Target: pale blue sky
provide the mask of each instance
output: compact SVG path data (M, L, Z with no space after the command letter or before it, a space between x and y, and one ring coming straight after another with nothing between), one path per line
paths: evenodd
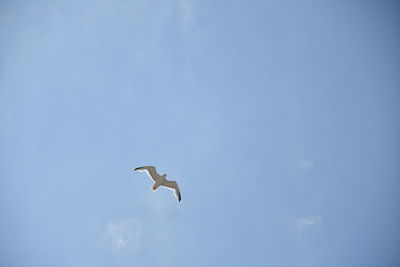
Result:
M200 1L193 0L89 1L50 1L1 1L0 10L0 265L13 267L60 266L72 267L105 266L272 266L276 267L399 266L400 140L399 102L400 98L400 66L399 5L392 1ZM182 202L178 203L169 190L150 191L151 180L142 173L133 173L132 168L144 165L156 165L159 171L178 181L182 191Z

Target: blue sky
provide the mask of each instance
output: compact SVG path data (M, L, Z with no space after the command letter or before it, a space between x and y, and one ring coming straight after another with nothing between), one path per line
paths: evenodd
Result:
M0 8L0 258L0 266L64 266L68 267L107 266L333 266L396 266L400 264L399 202L400 144L399 105L400 95L399 6L393 1L198 1L194 0L72 1L1 1ZM182 202L178 203L170 191L162 188L152 193L150 178L131 169L143 165L154 165L170 179L178 181L182 192Z

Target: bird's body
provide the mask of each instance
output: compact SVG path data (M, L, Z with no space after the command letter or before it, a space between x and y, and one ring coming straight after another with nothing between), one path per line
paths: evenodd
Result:
M138 167L134 169L134 171L145 172L147 173L154 182L153 187L152 185L152 190L156 190L159 186L164 186L174 191L177 198L180 203L181 199L181 194L178 185L175 181L170 181L166 179L166 174L162 175L158 174L155 167L153 166L144 166L142 167Z

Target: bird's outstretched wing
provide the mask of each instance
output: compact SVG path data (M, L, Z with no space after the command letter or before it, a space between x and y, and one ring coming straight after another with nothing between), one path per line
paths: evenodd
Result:
M156 182L159 178L157 177L161 176L156 172L156 168L153 166L144 166L142 167L138 167L134 169L134 171L145 172L151 177L154 182Z
M177 183L175 182L177 181L166 181L161 185L164 186L172 190L174 190L175 195L179 202L181 201L181 194Z

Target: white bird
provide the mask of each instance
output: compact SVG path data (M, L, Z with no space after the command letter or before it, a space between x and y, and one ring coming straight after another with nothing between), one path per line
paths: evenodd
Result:
M155 190L160 186L164 186L172 190L174 190L175 195L179 202L181 201L181 194L178 185L175 181L170 181L166 179L167 174L163 174L163 175L158 174L155 167L153 166L144 166L142 167L138 167L134 169L134 171L145 172L150 176L155 183L154 184L151 189L154 191Z

